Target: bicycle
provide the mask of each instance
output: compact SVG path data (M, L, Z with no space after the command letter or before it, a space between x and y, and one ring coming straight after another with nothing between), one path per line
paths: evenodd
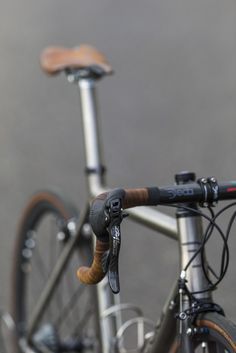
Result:
M113 72L104 55L88 45L71 49L55 47L44 50L41 59L41 66L47 74L54 75L65 72L69 82L78 84L80 94L86 163L86 176L88 184L88 201L79 217L76 208L52 191L41 191L32 196L23 213L19 227L16 241L12 281L12 314L15 324L15 352L28 352L118 352L124 353L129 351L125 345L127 332L132 327L137 328L137 346L132 350L137 352L164 353L184 352L227 353L236 352L236 326L225 317L223 309L213 301L212 292L221 281L227 270L229 259L228 238L236 213L231 216L226 236L217 222L219 216L225 211L236 205L235 201L214 214L213 208L219 201L236 199L236 182L218 183L214 177L195 180L195 173L185 172L177 174L175 185L159 188L155 187L136 189L119 189L109 190L105 183L105 169L101 152L98 129L95 90L97 81ZM118 264L121 238L121 223L127 215L124 209L129 209L128 214L130 218L179 242L180 258L180 273L164 306L161 318L155 323L143 317L142 311L133 305L121 303L119 293L120 289ZM208 265L205 248L214 231L219 233L223 243L220 270L219 275ZM176 217L172 217L153 208L153 206L164 205L176 208ZM124 311L129 311L135 316L123 321ZM202 225L203 217L209 222L204 232ZM204 208L209 211L210 216L199 209ZM63 286L67 288L67 294L61 291ZM76 271L82 285L75 277Z

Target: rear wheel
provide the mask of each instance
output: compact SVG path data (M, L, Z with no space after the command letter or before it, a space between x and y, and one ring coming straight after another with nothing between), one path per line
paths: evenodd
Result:
M45 350L58 353L65 352L88 352L99 351L99 324L95 288L81 284L76 277L76 271L81 264L90 264L92 253L92 237L89 225L85 224L83 234L80 234L69 260L63 269L62 273L45 308L32 333L29 335L29 324L32 318L32 313L50 275L55 266L57 260L65 247L76 234L76 224L78 217L77 210L56 194L47 191L43 191L34 195L26 208L20 223L16 240L12 279L12 313L16 326L16 341L15 352L21 351L26 352L29 346L36 352Z

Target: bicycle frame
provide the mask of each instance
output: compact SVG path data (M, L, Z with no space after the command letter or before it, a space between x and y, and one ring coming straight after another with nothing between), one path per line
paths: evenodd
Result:
M98 122L98 116L96 102L95 82L92 80L79 80L79 87L81 102L83 129L84 143L85 147L86 165L88 186L88 190L90 197L94 197L101 193L105 192L109 189L104 184L104 179L101 172L103 167L103 160L101 152L101 144L99 139ZM173 218L151 208L144 207L140 207L136 209L130 209L129 212L130 216L136 221L145 225L163 234L176 240L178 239L178 232L175 218Z
M82 79L77 82L80 93L85 151L88 190L89 198L92 198L110 189L105 184L103 173L103 160L98 128L98 116L96 102L96 93L95 80L89 79ZM193 246L201 241L202 231L201 217L191 215L175 218L149 207L140 207L135 209L129 209L130 218L139 223L179 242L180 260L180 268L183 269L191 257L194 250ZM88 219L88 206L86 206L78 227L77 235L71 238L58 260L54 270L47 282L44 290L41 294L32 316L32 320L29 324L28 339L30 338L43 312L46 305L52 294L58 279L75 246L77 239ZM158 346L158 353L166 352L166 347L171 335L175 333L176 327L176 321L173 315L173 310L175 299L178 293L178 288L176 283L163 309L159 334L155 336L154 343L151 348L151 352L155 353ZM119 295L114 296L111 292L106 279L96 286L98 302L98 309L101 316L110 307L115 305L119 307L120 303ZM187 273L188 285L191 291L200 291L206 287L205 279L198 263L199 257L196 257ZM109 337L114 336L121 324L121 314L119 310L113 314L113 325L108 325L106 320L102 320L103 329L101 331L102 345L102 353L109 353ZM188 308L188 299L183 297L183 309ZM209 293L199 294L197 298L209 298Z
M177 218L171 217L150 207L140 207L138 208L129 210L130 217L135 221L144 225L149 228L154 230L179 242L180 260L180 268L183 269L192 256L194 250L193 247L200 243L202 234L202 224L201 217L190 216ZM94 197L101 193L107 191L101 172L103 168L101 150L101 145L99 139L98 124L98 120L96 102L95 82L92 80L80 80L78 84L80 93L85 150L86 158L86 165L88 173L88 191L91 197ZM163 314L165 321L164 325L165 329L158 335L159 339L157 339L156 346L161 347L166 347L165 337L169 340L170 327L174 325L173 314L170 309L170 303L174 301L177 293L176 284L171 295L164 307ZM199 261L199 257L196 257L188 273L188 285L191 291L196 292L206 288L206 281L203 275ZM209 298L210 294L206 293L197 295L198 298ZM103 289L103 285L98 285L98 293ZM188 300L185 298L186 303L183 305L188 306ZM101 309L107 309L105 304L105 308L101 304ZM155 351L155 343L153 351ZM105 348L104 352L108 352Z

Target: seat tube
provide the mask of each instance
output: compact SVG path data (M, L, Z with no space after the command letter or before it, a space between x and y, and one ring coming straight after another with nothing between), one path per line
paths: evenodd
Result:
M94 197L101 192L104 183L103 168L103 162L100 139L98 121L98 112L96 98L96 81L93 79L86 79L88 78L78 80L78 85L80 94L81 108L83 127L83 132L85 151L86 167L89 196ZM102 315L105 310L114 305L120 305L120 299L119 295L114 296L109 287L107 278L104 278L104 280L96 286L97 300L98 311L100 327L100 335L102 343L101 352L108 353L111 351L111 338L114 338L122 320L119 312L109 319L102 319ZM95 247L95 237L94 235L93 240Z
M96 99L96 80L87 78L85 79L79 79L78 84L80 95L81 109L82 117L85 152L86 166L88 186L89 192L91 196L96 196L104 182L103 177L103 169L101 148L101 144L99 139L98 116L98 111Z

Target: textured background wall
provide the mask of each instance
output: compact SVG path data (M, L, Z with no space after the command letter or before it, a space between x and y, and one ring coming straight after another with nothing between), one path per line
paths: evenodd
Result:
M0 21L0 212L1 237L0 258L0 305L6 307L8 303L10 270L14 236L21 210L30 194L36 189L53 186L63 190L78 206L85 200L85 182L83 178L83 148L78 105L77 90L66 82L64 77L49 79L40 71L39 58L41 50L47 45L58 44L70 47L82 43L95 45L107 55L116 72L115 76L101 82L99 92L105 156L108 169L108 180L110 187L170 184L175 173L184 169L195 171L199 176L214 175L221 179L236 179L236 98L236 5L234 0L168 0L90 1L54 0L29 1L3 0L1 4ZM172 280L176 277L177 247L174 242L128 222L124 227L121 274L123 298L141 305L148 316L155 317L159 312ZM219 298L224 294L225 306L231 316L236 320L235 297L236 287L235 256L231 256L232 262L227 276L220 291ZM230 239L231 254L236 252L235 230Z

